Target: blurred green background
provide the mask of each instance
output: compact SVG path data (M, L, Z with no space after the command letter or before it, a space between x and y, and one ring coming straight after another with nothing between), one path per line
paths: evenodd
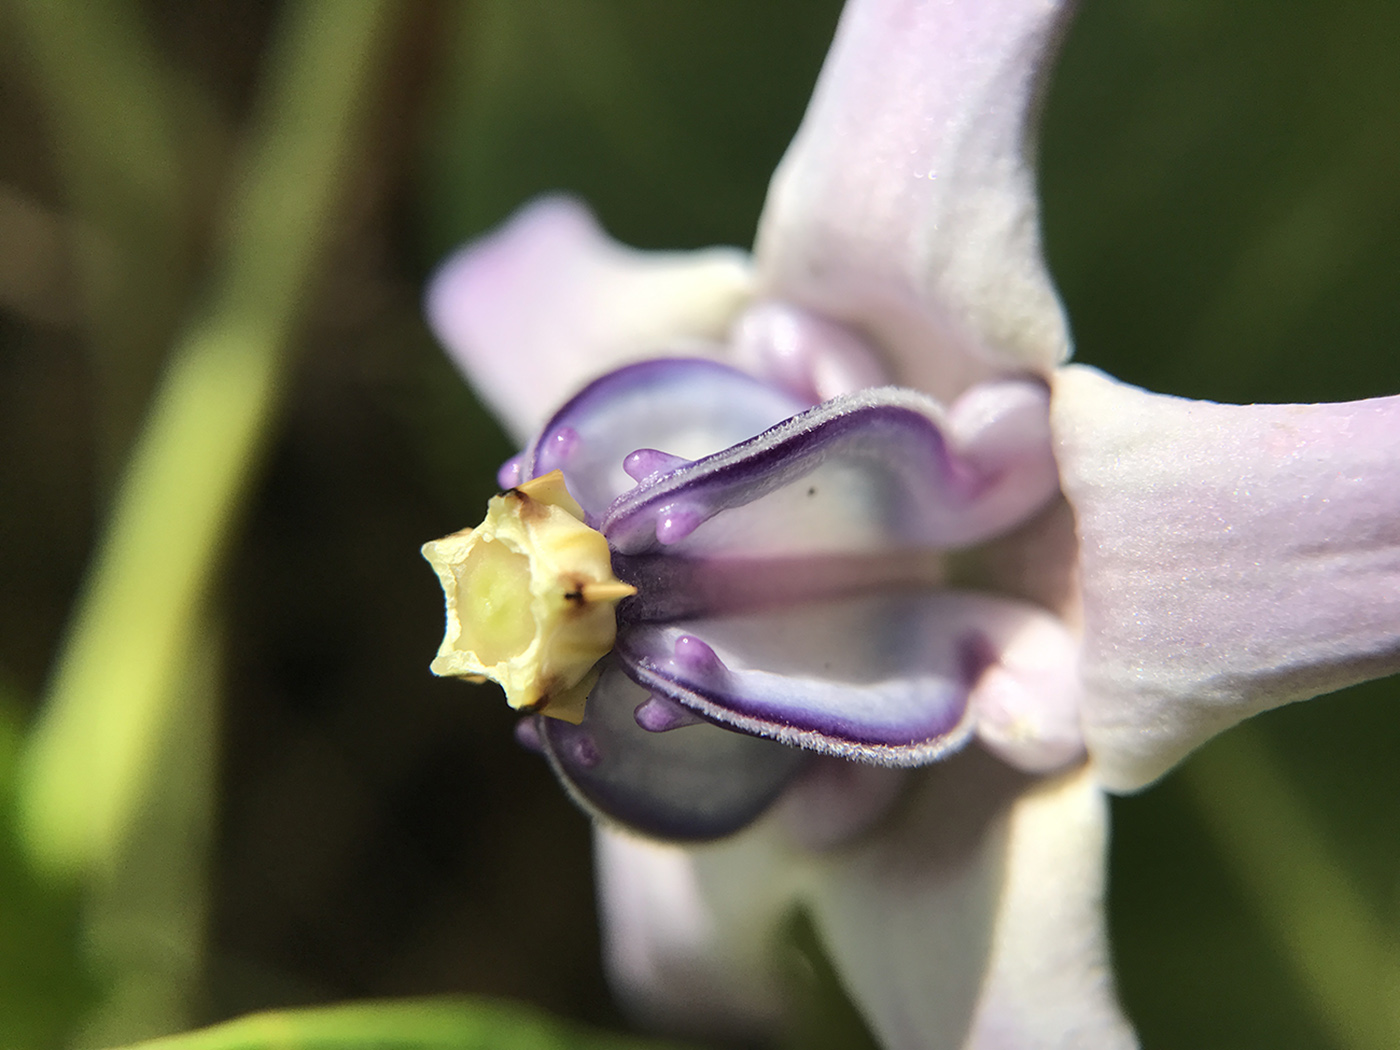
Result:
M657 249L749 242L771 170L796 127L840 9L834 0L319 0L0 0L0 1046L118 1043L270 1007L444 993L509 997L588 1025L625 1029L600 975L585 820L511 736L512 717L492 692L432 679L425 669L441 634L440 594L417 546L476 519L509 448L423 329L417 297L437 258L545 189L582 194L619 239ZM1080 358L1154 390L1234 402L1342 400L1400 391L1400 7L1386 0L1084 0L1051 84L1041 145L1047 250L1073 319ZM1145 795L1114 801L1111 926L1121 992L1148 1048L1395 1046L1400 897L1400 728L1394 679L1270 714L1215 743ZM535 1046L534 1020L501 1019Z

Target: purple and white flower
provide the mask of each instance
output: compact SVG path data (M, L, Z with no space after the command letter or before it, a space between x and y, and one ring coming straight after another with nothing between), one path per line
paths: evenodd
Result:
M595 816L609 963L619 991L641 1016L672 1026L755 1028L774 1022L779 1001L770 949L790 911L805 907L851 996L887 1047L1111 1047L1136 1045L1114 997L1102 916L1107 791L1146 786L1210 736L1257 712L1400 669L1400 396L1341 405L1228 406L1153 395L1071 364L1067 324L1042 259L1029 145L1040 78L1067 16L1055 0L850 0L802 127L775 175L752 258L731 250L647 256L610 243L578 203L542 200L446 264L429 295L435 330L526 451L502 468L506 488L559 469L588 526L606 537L616 578L637 590L617 604L617 634L578 724L537 716L533 729L568 790Z

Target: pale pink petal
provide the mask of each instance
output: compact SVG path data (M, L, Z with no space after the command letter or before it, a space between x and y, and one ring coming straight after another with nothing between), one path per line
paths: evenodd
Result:
M764 301L749 308L736 323L732 345L733 363L815 403L867 388L889 385L891 379L871 348L851 330L818 314L783 303Z
M975 750L921 773L918 788L892 822L865 841L819 859L808 893L820 934L846 986L885 1050L1120 1050L1137 1044L1117 1005L1108 964L1102 914L1106 810L1085 769L1051 780L1030 780Z
M1027 773L1051 773L1081 762L1085 752L1080 719L1081 690L1076 639L1057 618L1019 603L1000 599L1005 607L1023 610L1015 633L995 649L988 639L980 642L984 663L968 701L976 716L976 732L981 743L1005 762Z
M1341 404L1229 406L1150 394L1083 367L1065 368L1055 381L1052 416L1064 486L1079 523L1085 632L1085 736L1103 783L1113 790L1133 790L1147 784L1212 735L1259 711L1400 670L1400 396Z
M585 382L630 361L679 353L713 355L749 296L750 278L747 256L734 249L647 253L628 249L607 238L583 204L554 196L528 205L496 231L460 250L441 267L428 292L426 305L431 326L480 395L517 438L524 439Z
M1136 1036L1120 1011L1114 991L1104 925L1104 881L1108 815L1106 803L1088 768L1062 778L1040 782L1015 801L1008 818L1005 875L994 934L990 968L982 987L967 1050L1115 1050L1137 1046Z
M866 331L886 350L898 381L949 400L975 380L1016 370L1045 372L1070 354L1064 315L1042 260L1032 160L1032 123L1042 75L1069 5L1055 0L855 0L847 5L806 117L773 180L756 247L761 291Z
M798 868L791 851L765 825L711 846L684 847L656 842L598 826L595 841L605 958L614 992L637 1020L659 1030L709 1036L752 1037L773 1029L781 1018L781 990L773 965L779 927L790 909Z
M885 1050L1127 1050L1137 1043L1115 1000L1102 918L1107 813L1087 767L1056 778L1030 778L974 748L901 780L907 791L883 823L861 832L868 819L840 812L841 825L855 838L811 840L817 806L833 801L821 778L803 783L772 818L720 844L683 849L600 829L596 840L609 974L624 1003L639 1019L671 1032L756 1036L772 1029L782 1016L774 953L792 908L806 907L843 983ZM872 815L889 808L889 792L874 784Z

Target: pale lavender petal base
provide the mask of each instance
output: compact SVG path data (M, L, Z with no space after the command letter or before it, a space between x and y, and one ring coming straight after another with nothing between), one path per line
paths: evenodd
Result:
M1086 639L1084 660L1086 740L1106 787L1132 791L1154 780L1203 741L1253 713L1400 670L1400 396L1345 404L1228 406L1150 394L1082 366L1064 370L1055 383L1053 418L1065 490L1078 518Z
M1084 767L1064 776L1036 782L1014 803L1009 813L1005 874L990 958L966 1050L1136 1050L1139 1041L1117 1001L1105 924L1106 856L1108 841L1108 807L1090 768Z
M807 908L846 988L886 1050L1132 1050L1137 1040L1116 1003L1102 918L1107 809L1087 767L1050 780L1019 775L974 746L941 764L906 775L905 796L884 821L852 843L813 852L787 835L785 820L766 820L720 844L683 849L601 830L598 836L599 878L609 972L624 1003L640 1018L668 1029L754 1038L771 1031L781 1017L775 954L783 920L796 907ZM789 796L774 817L785 817L795 800Z
M609 240L583 204L567 198L546 196L524 207L500 228L461 249L442 266L428 290L426 308L433 330L478 392L517 438L524 440L561 403L588 380L627 362L667 354L719 354L730 327L750 296L748 257L733 248L684 252L638 252Z
M921 774L907 806L860 849L829 855L816 863L810 898L819 931L837 969L885 1050L1128 1050L1138 1045L1117 1004L1110 970L1102 912L1107 809L1086 768L1053 780L1032 781L1013 772L974 748Z

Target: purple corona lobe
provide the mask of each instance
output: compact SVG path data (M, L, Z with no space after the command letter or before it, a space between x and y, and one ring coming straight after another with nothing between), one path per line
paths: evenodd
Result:
M654 449L645 448L636 450L626 457L623 464L625 472L635 481L641 482L655 475L671 472L683 466L688 465L689 461L681 457Z
M671 454L693 459L716 452L759 433L806 407L807 403L726 365L695 359L660 359L623 367L590 383L556 412L524 454L523 473L530 478L558 468L564 472L569 491L584 509L590 522L601 518L610 503L636 483L624 467L629 455L639 449L665 449ZM550 447L555 435L566 429L577 436L567 462L560 462Z
M1025 427L1011 434L980 424L974 437L985 437L996 449L958 443L939 404L916 393L887 388L834 399L786 420L753 438L658 475L649 475L615 500L599 526L616 552L638 555L663 544L685 555L791 557L817 551L834 553L955 548L983 542L1015 527L1057 493L1046 431Z
M576 801L604 821L622 824L647 835L679 841L699 841L724 836L744 827L770 806L805 763L805 753L756 736L729 731L684 711L672 712L665 697L653 704L649 691L633 682L609 660L585 708L584 721L577 726L551 718L538 719L547 758Z
M572 427L561 426L550 436L547 454L554 464L560 466L567 463L577 449L580 441L580 436Z
M536 716L527 716L517 721L514 728L514 735L518 744L528 750L537 754L544 754L544 748L537 722Z
M705 720L695 713L667 697L653 693L634 710L634 717L638 725L650 732L667 732L671 730L701 723Z
M690 535L704 520L703 512L696 507L682 503L669 503L657 509L656 514L655 536L658 542L668 546L676 544Z
M501 489L506 490L513 488L525 480L523 473L523 455L516 455L507 460L499 469L497 475L497 482Z
M717 682L723 679L726 667L712 648L698 637L683 634L677 637L674 642L672 662L678 672L693 680Z
M587 733L580 733L569 744L571 754L578 767L584 770L592 770L602 761L602 754L595 739Z

